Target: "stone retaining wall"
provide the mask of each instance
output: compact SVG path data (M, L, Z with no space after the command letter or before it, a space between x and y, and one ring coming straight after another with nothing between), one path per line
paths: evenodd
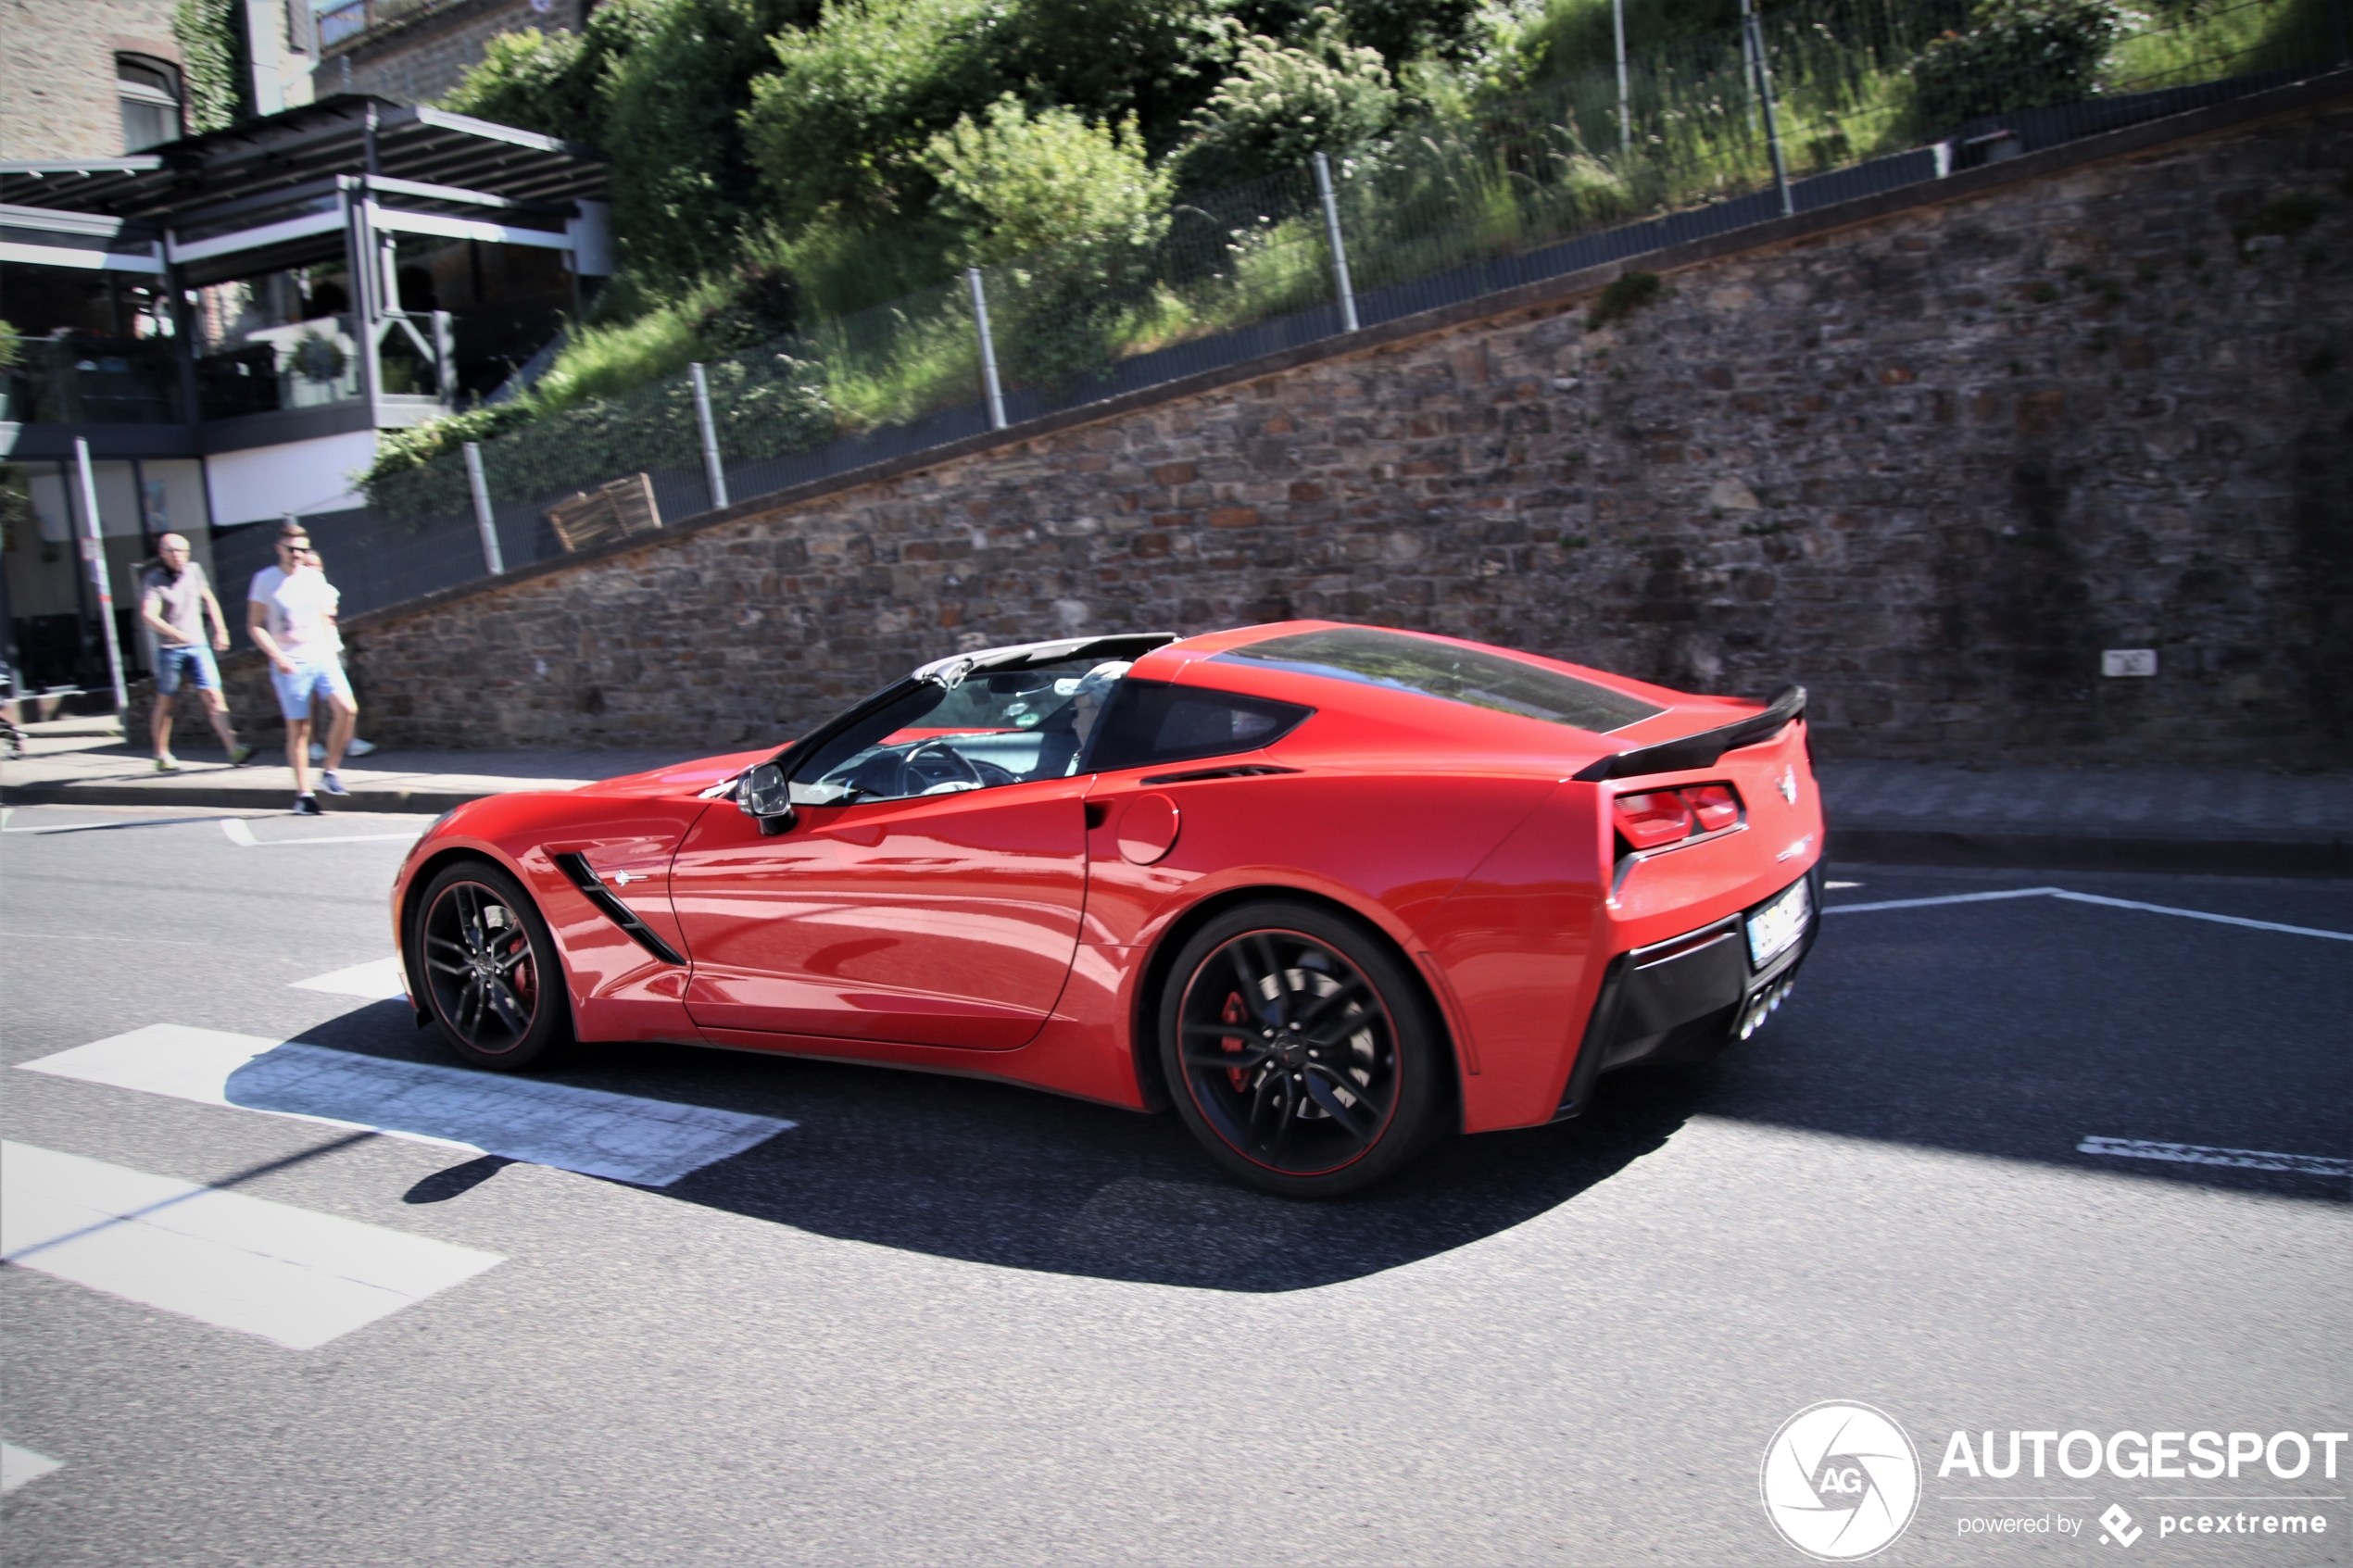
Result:
M2347 758L2346 675L2353 629L2353 104L2322 106L1893 211L1862 224L1668 270L1656 297L1603 323L1592 289L1151 405L767 509L755 506L658 545L541 571L414 610L365 617L351 637L369 735L436 746L674 744L685 752L776 740L940 652L1096 629L1176 630L1310 615L1423 628L1530 649L1701 690L1762 695L1790 680L1808 685L1825 754L1900 758L2329 762ZM2158 649L2155 679L2102 678L2101 651Z

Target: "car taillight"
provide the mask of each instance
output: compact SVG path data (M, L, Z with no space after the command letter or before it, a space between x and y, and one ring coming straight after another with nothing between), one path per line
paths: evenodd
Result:
M1616 829L1633 850L1650 849L1731 826L1740 821L1743 806L1730 785L1718 784L1618 796L1612 804Z
M1617 797L1613 807L1617 829L1635 849L1645 849L1689 837L1692 831L1692 812L1679 791L1662 791Z
M1692 809L1699 832L1707 833L1728 826L1740 820L1740 803L1729 785L1703 785L1681 792Z

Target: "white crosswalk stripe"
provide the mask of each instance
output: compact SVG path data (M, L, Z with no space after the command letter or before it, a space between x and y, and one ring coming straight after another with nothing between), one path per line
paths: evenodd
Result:
M703 1166L744 1151L795 1125L789 1121L457 1068L363 1056L311 1046L180 1025L154 1025L19 1065L24 1069L61 1077L389 1134L645 1185L665 1187Z
M482 1273L503 1261L498 1255L36 1147L0 1142L0 1261L171 1313L262 1337L291 1348L313 1348Z
M62 1467L59 1461L17 1445L0 1441L0 1493L9 1492Z
M345 968L290 984L292 987L336 995L357 996L372 999L399 998L406 994L399 959L395 956Z

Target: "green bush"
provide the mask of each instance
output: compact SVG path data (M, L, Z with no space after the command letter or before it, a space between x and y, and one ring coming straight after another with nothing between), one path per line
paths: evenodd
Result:
M547 34L535 28L491 37L482 57L441 101L441 107L535 132L595 144L602 142L600 85L606 66L635 41L629 24L638 16L628 5L608 5L591 12L585 31Z
M1318 151L1337 151L1371 140L1390 128L1403 102L1377 50L1348 44L1333 12L1320 12L1321 30L1301 47L1259 35L1243 40L1233 71L1217 88L1193 123L1193 138L1179 156L1180 182L1189 190L1211 189L1298 165Z
M642 20L632 46L613 58L603 78L601 144L611 158L615 236L630 267L656 278L684 280L723 270L735 261L741 232L759 205L758 176L742 134L740 117L752 105L755 87L775 66L770 36L816 19L817 0L640 0Z
M1134 251L1151 245L1164 223L1171 185L1166 173L1151 169L1135 120L1116 127L1089 123L1074 110L1054 107L1032 114L1009 94L989 107L982 118L967 116L928 142L923 160L939 187L933 207L962 237L955 259L963 265L993 265L1034 250L1082 241L1102 251Z
M772 41L776 69L757 81L742 128L769 199L766 211L784 232L794 235L824 215L848 223L872 222L927 207L937 188L916 157L931 137L1019 85L1004 78L984 45L999 8L996 0L871 0L832 7L815 28L779 35Z
M1004 368L1018 381L1064 381L1104 364L1138 289L1153 281L1153 249L1166 229L1170 177L1150 165L1133 119L1118 129L1088 124L1066 107L1030 116L1011 99L1000 99L980 122L966 119L933 139L925 155L939 185L936 207L961 234L959 258L969 266L999 266L998 308L1007 346Z
M2112 48L2127 32L2135 18L2115 0L1986 0L1974 10L1967 31L1947 33L1924 48L1911 66L1918 124L1924 134L1937 134L1976 118L2082 100L2096 93L2102 67Z

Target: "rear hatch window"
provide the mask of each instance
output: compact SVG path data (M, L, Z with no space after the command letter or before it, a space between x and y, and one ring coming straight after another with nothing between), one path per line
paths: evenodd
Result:
M1270 639L1217 654L1211 659L1254 663L1317 676L1415 692L1498 711L1601 734L1617 730L1661 713L1663 709L1589 681L1503 655L1393 632L1352 627L1328 629Z

